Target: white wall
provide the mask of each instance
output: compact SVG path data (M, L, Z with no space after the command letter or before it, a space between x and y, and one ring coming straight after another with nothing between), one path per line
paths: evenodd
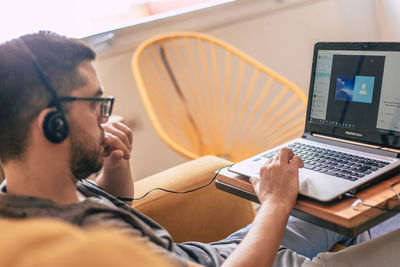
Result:
M316 41L400 41L398 28L392 25L397 22L399 9L393 9L390 4L398 0L298 0L298 4L288 5L283 8L273 8L269 11L249 13L235 21L229 21L212 27L200 28L202 21L193 24L189 23L191 18L186 16L188 23L171 24L170 28L166 25L155 23L152 28L138 30L138 34L143 40L136 38L134 30L129 33L133 40L131 45L126 45L126 35L124 48L101 54L97 64L100 76L107 94L113 94L117 100L114 112L123 116L130 125L135 121L134 138L134 147L132 163L135 177L139 179L187 160L174 152L161 141L154 131L148 119L140 100L131 74L130 65L131 55L139 41L143 41L147 36L168 31L185 30L201 31L213 35L230 43L287 77L307 92L310 74L313 46ZM248 5L254 5L253 10L257 10L261 2L257 0L243 0ZM229 5L224 11L218 10L220 18L226 16L231 19ZM206 23L207 17L198 18Z

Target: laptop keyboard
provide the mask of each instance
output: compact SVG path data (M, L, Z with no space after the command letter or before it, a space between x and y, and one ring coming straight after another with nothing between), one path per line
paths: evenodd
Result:
M304 164L304 168L334 176L351 181L355 181L389 164L389 162L382 161L359 156L352 154L337 151L296 142L287 146L297 155L302 158ZM265 158L271 158L279 151L273 151L261 156Z

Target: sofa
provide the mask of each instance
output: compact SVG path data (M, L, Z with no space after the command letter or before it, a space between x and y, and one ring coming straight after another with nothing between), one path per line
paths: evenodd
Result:
M171 266L169 262L157 255L153 254L141 244L133 242L127 237L113 229L94 229L84 230L70 224L52 219L2 220L0 222L1 235L0 242L0 266L39 266L43 267L52 266ZM222 239L231 233L245 226L252 221L255 215L253 204L248 201L218 190L213 183L206 187L187 194L173 194L158 190L152 192L142 199L133 202L133 207L156 220L168 230L176 242L193 241L211 242ZM230 165L229 161L213 156L206 156L182 164L151 176L135 182L135 197L141 196L153 188L159 187L175 191L186 191L206 184L212 180L218 169Z
M175 242L196 241L209 242L216 241L224 238L231 233L245 226L251 222L255 216L255 210L252 203L233 195L220 190L216 188L214 182L208 186L191 193L183 194L173 194L160 191L154 191L140 201L134 201L133 207L157 221L167 229L173 237ZM184 191L199 187L206 184L212 180L215 175L217 170L232 163L228 161L214 156L206 156L182 164L167 170L141 180L135 183L135 197L141 196L156 186L175 191Z

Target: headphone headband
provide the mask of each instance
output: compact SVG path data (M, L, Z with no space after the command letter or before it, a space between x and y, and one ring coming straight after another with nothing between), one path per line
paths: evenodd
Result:
M26 43L22 38L19 38L20 42L24 49L31 58L34 65L38 73L41 80L45 86L52 95L54 100L50 103L54 103L54 105L57 109L58 110L63 113L59 99L56 91L52 85L50 81L49 77L42 66L41 65L38 59Z
M35 55L26 43L21 37L20 39L20 43L24 49L31 58L42 82L53 97L53 101L49 104L54 103L54 105L50 105L55 107L57 111L50 112L46 116L43 123L42 127L45 135L48 140L53 143L60 143L65 140L68 136L69 132L69 127L66 119L59 99L56 91L51 84L49 77L41 66L39 61Z

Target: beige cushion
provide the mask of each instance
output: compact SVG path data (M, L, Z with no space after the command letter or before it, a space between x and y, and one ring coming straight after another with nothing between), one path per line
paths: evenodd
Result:
M251 222L255 216L255 211L251 202L220 190L216 188L214 182L205 188L186 194L173 194L160 191L155 191L151 193L143 199L138 201L134 201L133 207L154 219L167 229L171 234L175 242L194 241L210 242L222 239L233 232L245 226ZM214 156L207 156L190 161L139 181L135 183L135 197L141 196L154 187L159 187L176 191L183 191L199 187L206 184L212 180L217 170L232 163L228 161Z
M113 229L96 229L85 231L79 228L66 223L50 219L5 220L1 218L0 223L0 249L1 253L0 260L0 266L15 267L71 267L82 266L89 267L116 266L120 267L129 266L173 266L167 260L149 250L144 244L136 242Z

